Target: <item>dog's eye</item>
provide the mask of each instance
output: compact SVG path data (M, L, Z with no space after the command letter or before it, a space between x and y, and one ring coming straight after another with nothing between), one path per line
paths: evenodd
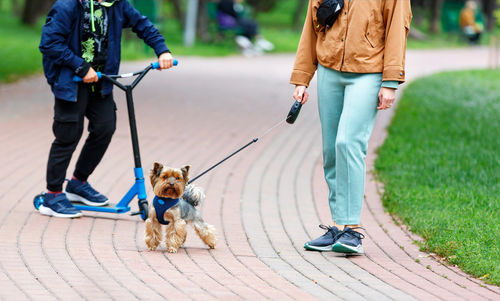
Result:
M165 180L169 178L167 176L163 176L163 180L164 178Z
M180 180L180 177L176 177L176 180Z

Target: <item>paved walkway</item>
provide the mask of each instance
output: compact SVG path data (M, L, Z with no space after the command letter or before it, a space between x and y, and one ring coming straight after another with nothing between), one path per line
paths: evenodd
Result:
M319 125L315 100L306 106L295 125L284 125L238 156L199 180L197 184L205 188L208 197L201 209L206 220L218 229L218 244L216 250L207 250L191 229L184 247L176 254L147 251L143 239L144 223L134 216L87 213L83 218L73 220L50 218L41 215L32 208L32 196L43 190L46 159L51 139L51 114L52 98L43 79L37 76L12 85L0 86L0 243L0 299L55 299L232 300L500 300L500 290L468 277L456 268L443 265L431 255L419 252L413 241L418 238L395 224L382 208L377 185L368 172L366 200L362 218L367 236L364 241L366 256L347 258L330 253L305 252L302 246L304 242L323 233L316 225L330 222L327 200L327 189L322 178ZM238 57L210 59L182 58L180 67L172 71L150 74L136 90L136 106L143 163L148 170L156 159L174 167L189 162L194 176L286 116L290 106L292 88L287 83L293 59L289 54L249 59ZM118 129L105 159L90 181L114 200L119 199L133 181L133 165L124 98L121 91L115 90L118 109ZM412 78L445 69L484 67L487 61L487 51L483 49L446 51L411 51L408 55L408 76ZM385 138L384 129L393 113L387 112L379 115L367 161L371 168L375 157L374 151ZM142 68L146 63L124 64L123 72Z

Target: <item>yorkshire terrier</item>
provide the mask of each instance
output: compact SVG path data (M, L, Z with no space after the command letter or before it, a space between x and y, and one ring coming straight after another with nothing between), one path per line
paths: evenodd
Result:
M201 188L193 185L187 185L190 166L185 166L180 169L173 168L165 166L159 163L154 163L154 166L150 173L150 178L155 196L153 202L149 207L149 214L145 226L145 241L150 250L156 250L161 242L162 238L162 225L166 226L166 233L165 240L168 252L172 253L176 253L179 247L185 242L187 234L186 229L186 224L191 223L198 235L204 243L212 249L215 248L216 238L216 232L214 226L207 224L203 219L199 211L195 208L204 200L205 196Z

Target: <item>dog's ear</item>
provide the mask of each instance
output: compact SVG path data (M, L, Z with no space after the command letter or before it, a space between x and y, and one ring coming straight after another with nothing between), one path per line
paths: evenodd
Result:
M153 168L150 173L150 178L152 186L154 186L156 181L160 176L163 169L163 165L161 163L155 162Z
M183 176L184 179L187 183L189 174L190 167L189 165L185 165L185 166L181 168L181 169Z

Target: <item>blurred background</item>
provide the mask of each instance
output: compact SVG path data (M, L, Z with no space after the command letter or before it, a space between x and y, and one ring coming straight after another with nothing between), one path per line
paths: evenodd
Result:
M227 26L220 17L219 1L209 0L130 0L137 9L147 16L159 27L174 55L223 56L241 53L248 55L258 55L265 51L247 53L243 52L244 45L238 43L236 37L241 36L241 26ZM484 45L497 49L499 43L497 37L500 32L500 0L479 0L475 1L455 0L411 0L414 16L408 45L409 49L464 47L477 44ZM38 43L45 16L55 0L0 0L0 78L0 82L11 82L26 74L41 72L41 56L38 50ZM296 49L308 4L308 0L251 0L241 1L235 0L235 7L240 17L254 22L258 27L258 34L273 44L265 52L293 53ZM125 32L123 43L123 60L145 59L153 57L154 53L130 32ZM474 2L469 11L463 12L468 2Z

